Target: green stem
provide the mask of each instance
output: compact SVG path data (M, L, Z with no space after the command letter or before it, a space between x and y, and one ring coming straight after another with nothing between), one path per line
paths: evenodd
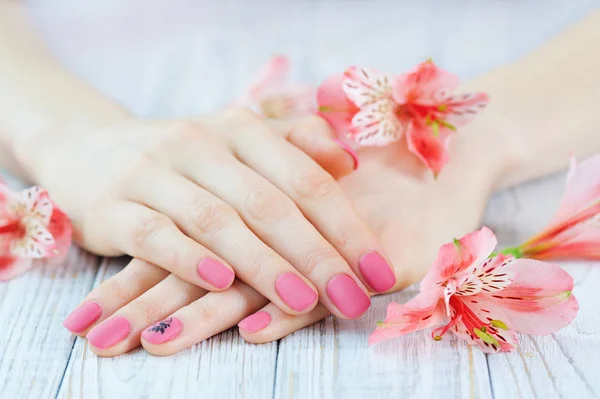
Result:
M520 248L521 247L510 247L502 250L498 252L495 252L490 255L490 258L493 257L497 256L499 254L507 255L511 255L515 258L522 258L523 254Z

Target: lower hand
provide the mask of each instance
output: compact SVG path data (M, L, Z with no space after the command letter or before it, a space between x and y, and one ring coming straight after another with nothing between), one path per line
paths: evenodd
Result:
M477 227L494 182L492 168L482 165L471 173L458 163L441 175L437 181L422 172L420 165L398 145L382 149L362 150L360 170L340 180L340 184L360 214L381 241L395 268L397 282L393 290L400 289L419 280L432 262L439 246L453 236L459 236ZM105 348L92 347L94 351L103 356L112 356L126 352L142 344L146 350L155 355L168 355L182 350L229 328L249 316L240 326L240 333L247 341L259 343L275 340L326 317L330 313L321 304L308 313L294 316L287 314L250 287L237 280L227 291L209 293L177 278L156 267L134 259L128 267L92 292L85 300L102 301L103 307L111 310L103 314L101 320L123 316L133 321L133 327L123 339ZM143 285L132 284L139 269L153 268L152 278L147 279ZM116 294L115 287L122 287Z

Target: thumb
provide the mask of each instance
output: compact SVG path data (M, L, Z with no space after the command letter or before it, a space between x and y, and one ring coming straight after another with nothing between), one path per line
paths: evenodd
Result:
M318 116L312 116L295 119L285 120L278 120L268 119L267 122L274 132L285 138L291 143L307 154L325 170L337 179L349 174L357 168L359 164L358 157L355 151L346 143L336 138L333 131L325 120Z

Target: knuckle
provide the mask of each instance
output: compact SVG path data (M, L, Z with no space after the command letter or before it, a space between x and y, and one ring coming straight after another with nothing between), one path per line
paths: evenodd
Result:
M272 269L275 270L279 269L280 265L280 261L277 256L271 253L267 252L262 252L253 259L248 263L243 273L246 281L257 281L261 276L263 270L268 270Z
M304 118L299 122L302 126L302 130L308 132L313 132L311 133L317 132L326 136L333 137L334 134L330 126L326 120L321 117L317 115L312 115Z
M216 315L213 307L205 305L202 305L195 309L195 317L199 320L204 324L208 324L212 325L215 321Z
M190 203L188 215L189 219L192 224L194 230L198 233L204 235L216 233L226 227L235 218L237 218L237 214L233 208L224 202L216 201L208 201L204 199L195 199Z
M135 298L135 294L132 289L128 289L127 285L119 279L115 278L111 278L103 283L102 286L106 293L106 297L115 298L117 299L119 303L128 303Z
M196 121L180 120L176 120L178 121L169 122L169 126L165 131L167 137L175 141L192 139L198 137L198 134L204 130L202 124Z
M317 170L315 171L303 172L295 174L291 179L292 191L294 193L299 197L307 199L315 199L325 197L337 192L338 188L337 184L332 176L321 170Z
M286 216L293 212L294 206L288 198L275 190L259 189L250 192L247 196L244 206L246 215L253 220L261 222L278 219Z
M305 256L302 265L302 274L306 276L312 275L320 268L326 268L333 263L340 263L340 255L332 248L325 248L321 249L317 249L309 251Z
M154 215L141 219L135 227L132 236L132 243L134 248L138 250L143 250L154 241L161 233L163 231L172 227L172 222L166 216L158 214L159 215Z
M258 123L262 124L262 120L257 114L247 107L243 106L233 106L228 109L227 115L229 120L238 125L258 124Z
M151 322L162 319L165 312L164 305L155 302L151 302L141 299L137 299L133 304L134 308L135 308L134 312L139 315L141 314L144 320Z

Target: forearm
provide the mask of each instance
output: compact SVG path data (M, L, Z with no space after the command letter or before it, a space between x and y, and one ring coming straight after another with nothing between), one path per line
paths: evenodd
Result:
M77 126L93 123L105 123L128 115L126 111L101 93L82 82L56 63L35 34L22 7L14 4L0 4L0 165L8 168L15 172L27 175L27 165L23 165L21 161L23 151L28 151L33 140L51 139L58 130L69 129L76 131Z
M473 140L474 147L466 146L479 163L487 163L491 159L501 157L501 161L493 165L494 189L505 187L566 168L571 153L580 159L600 151L600 129L597 123L600 104L600 53L593 50L600 41L600 12L595 12L575 26L519 61L491 72L474 80L468 85L471 90L489 92L491 101L488 108L475 122L464 129L464 141ZM474 162L472 167L479 167Z

